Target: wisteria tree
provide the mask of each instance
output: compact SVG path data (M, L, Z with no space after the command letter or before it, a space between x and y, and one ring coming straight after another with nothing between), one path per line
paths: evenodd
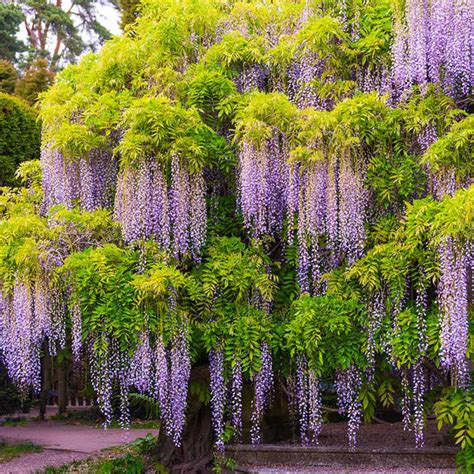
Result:
M469 37L473 14L464 0L435 2L370 0L365 2L274 1L237 3L214 0L144 0L138 20L127 33L106 43L102 50L65 69L42 99L43 141L40 167L29 162L20 169L26 188L5 191L0 202L0 352L12 380L25 393L42 389L41 358L69 347L77 367L85 366L106 426L116 417L125 428L130 421L129 397L137 392L153 398L159 404L161 428L156 451L162 465L184 468L224 462L226 443L269 441L266 414L277 409L274 393L284 393L289 412L294 414L301 444L317 444L324 427L322 414L331 402L348 423L348 445L355 449L359 425L372 421L381 405L399 412L417 447L423 446L425 417L433 409L440 423L452 424L462 448L459 466L472 467L474 410L464 409L472 402L470 363L473 351L472 286L474 219L472 83L474 62Z

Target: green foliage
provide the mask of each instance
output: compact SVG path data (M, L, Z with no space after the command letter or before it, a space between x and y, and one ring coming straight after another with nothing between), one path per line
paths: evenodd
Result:
M251 376L260 369L261 342L271 342L271 332L272 324L271 317L262 310L251 304L252 299L256 298L268 303L272 300L277 277L269 271L269 260L258 247L248 247L235 237L227 238L223 237L213 242L201 267L190 282L188 288L193 310L203 319L200 329L203 346L207 351L212 348L223 349L227 366L231 366L238 360L241 364L243 372Z
M121 28L125 31L127 26L131 24L135 21L137 17L139 12L140 0L119 0L118 3L120 8L121 18Z
M357 62L362 65L369 65L370 69L375 69L381 66L387 66L390 56L390 49L392 37L391 3L386 0L382 1L362 2L354 2L360 13L360 37L354 41L352 46L356 54Z
M142 457L137 455L131 454L127 454L122 457L106 460L103 461L94 466L94 471L98 474L121 474L125 472L131 474L141 474L145 472L145 466Z
M12 96L6 94L0 93L0 185L11 185L15 184L15 172L20 163L27 160L34 160L39 158L40 148L40 126L37 120L35 112L26 104L22 101Z
M474 116L470 115L459 122L455 122L448 133L432 144L423 158L423 161L430 164L434 170L439 170L445 168L450 168L454 170L458 179L463 179L471 175L474 171Z
M18 75L16 70L12 63L6 60L0 60L0 93L14 94L14 93Z
M73 289L75 298L81 303L83 331L84 336L94 334L97 338L95 342L95 348L100 352L107 349L106 337L111 337L120 342L121 350L132 350L136 343L138 334L144 326L144 316L134 303L137 297L136 291L132 283L134 268L137 263L137 256L134 252L119 248L111 243L95 249L88 249L82 252L71 254L65 261L62 271L65 272Z
M297 117L297 108L288 99L285 94L273 93L254 92L243 98L242 107L238 110L236 117L236 138L250 141L258 145L264 140L271 138L274 128L284 134L290 133L293 125Z
M186 102L189 106L198 110L204 122L217 131L226 120L231 120L235 112L236 102L236 88L234 83L221 72L217 70L209 70L197 68L192 70L192 74L189 81L186 85L185 96Z
M133 417L138 413L140 417L148 420L160 420L160 412L159 403L153 398L144 394L138 393L129 393L128 399L129 399L131 413Z
M10 2L0 2L0 59L4 59L11 62L15 61L17 54L21 52L25 49L24 43L17 38L20 25L24 19L24 16L20 7Z
M474 401L472 393L458 389L449 388L445 390L440 400L435 404L434 408L437 418L439 430L444 424L452 427L454 431L455 442L460 445L461 448L474 447Z
M6 415L14 413L18 411L22 408L23 402L21 398L20 394L15 386L11 382L8 377L7 372L5 368L2 363L0 366L0 415Z
M365 381L362 385L359 395L359 400L362 404L362 406L364 417L364 423L370 423L374 420L377 403L377 392L373 384L370 384Z
M286 343L292 357L299 353L306 356L310 368L319 376L331 375L337 369L346 369L353 365L360 367L365 367L365 358L363 354L363 348L366 336L363 331L366 316L364 307L356 301L342 299L335 295L329 295L318 297L303 295L293 303L290 312L290 318L286 330Z
M235 76L242 68L244 64L256 64L263 63L264 55L264 39L259 36L248 38L236 31L225 35L222 40L207 50L205 57L203 61L205 65L212 66L219 66L225 69L230 76Z
M2 442L0 445L0 463L4 463L9 461L12 459L27 453L37 453L42 451L41 447L30 442L26 442L15 444L6 444Z
M45 59L39 58L33 62L29 68L25 71L22 77L18 80L15 91L16 94L31 104L35 104L37 102L38 96L50 86L54 81L55 74L48 68L48 63Z
M410 367L414 365L420 357L419 344L419 339L418 318L416 308L408 307L396 314L396 327L393 336L391 340L393 353L392 356L395 361L398 368L405 367Z
M174 155L180 156L187 161L190 171L195 172L201 170L205 164L211 164L219 155L223 161L229 153L228 148L224 139L216 134L213 130L202 122L197 112L191 109L186 109L172 104L170 100L162 95L152 99L146 98L134 100L124 115L123 124L127 130L118 148L123 158L123 163L132 164L145 157L157 155L164 160L168 160Z
M425 175L419 163L415 157L407 153L393 155L392 159L387 160L387 156L380 155L371 157L367 171L367 180L374 192L378 204L385 207L407 201L411 196L416 195L422 191L425 183Z

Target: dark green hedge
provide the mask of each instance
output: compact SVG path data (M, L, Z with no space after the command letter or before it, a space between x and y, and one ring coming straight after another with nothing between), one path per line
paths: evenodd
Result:
M5 93L0 93L0 186L7 186L16 184L14 174L21 161L39 159L40 151L40 124L37 120L37 116L34 110L27 104L20 99Z

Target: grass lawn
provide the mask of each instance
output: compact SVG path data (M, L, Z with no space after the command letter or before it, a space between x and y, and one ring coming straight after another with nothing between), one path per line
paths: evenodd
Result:
M9 461L14 458L23 454L33 452L38 452L42 451L41 446L36 445L30 442L26 442L17 444L7 444L0 442L0 464Z

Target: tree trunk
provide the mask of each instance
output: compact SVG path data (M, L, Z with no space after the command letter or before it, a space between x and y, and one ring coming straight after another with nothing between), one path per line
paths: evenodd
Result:
M171 439L161 429L156 447L153 453L160 464L174 474L197 473L211 472L208 468L213 456L212 451L213 435L212 431L210 406L203 404L197 395L188 395L188 405L186 422L181 447L176 447ZM209 379L208 367L198 367L192 370L191 381L206 379L207 383Z

